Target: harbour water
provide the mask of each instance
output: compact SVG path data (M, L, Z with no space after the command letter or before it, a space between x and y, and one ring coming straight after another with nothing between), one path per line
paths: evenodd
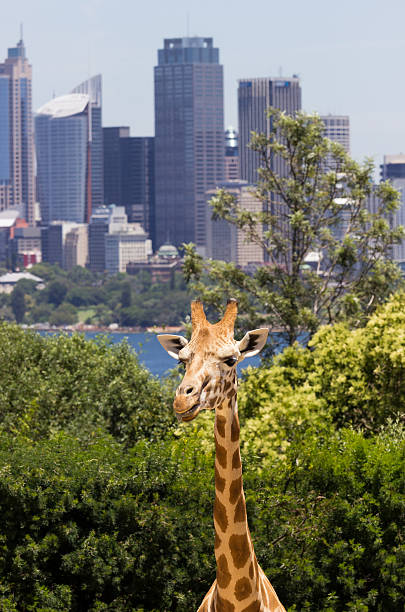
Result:
M87 339L93 339L97 336L107 336L110 341L114 344L121 342L126 341L134 352L138 355L139 361L155 375L163 377L167 371L175 366L176 361L167 354L160 344L156 337L156 334L147 332L131 333L120 333L116 332L112 333L104 332L85 332L84 334ZM255 366L260 363L260 357L253 357L243 362L239 367L241 370L249 365ZM58 332L38 332L44 334L60 333Z

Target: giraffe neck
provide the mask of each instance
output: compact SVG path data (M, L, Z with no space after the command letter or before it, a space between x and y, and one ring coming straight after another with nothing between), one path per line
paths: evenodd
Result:
M236 377L221 407L216 408L215 429L216 458L215 463L215 495L214 514L215 536L215 552L217 567L217 610L231 610L229 603L233 602L242 608L260 601L259 590L259 571L247 522L245 497L243 489L239 434L239 423L237 407Z

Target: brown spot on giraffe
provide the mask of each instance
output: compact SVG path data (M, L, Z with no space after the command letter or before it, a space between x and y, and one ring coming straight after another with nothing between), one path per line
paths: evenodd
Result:
M249 576L252 580L254 575L254 570L253 563L250 563L249 570Z
M229 571L227 559L223 553L217 560L217 574L216 572L218 586L225 589L229 584L231 580L231 575Z
M242 601L242 600L247 598L252 593L252 589L250 581L245 577L243 577L238 580L237 581L235 585L235 596L238 601Z
M227 453L226 449L217 442L216 445L216 457L220 465L223 469L225 469L227 465Z
M238 415L235 415L232 421L231 430L231 442L235 442L239 440L240 431L239 420L237 416Z
M232 384L229 380L226 380L223 386L222 391L225 395L231 387L231 383Z
M235 612L235 606L228 600L223 598L218 594L217 593L216 610L216 611L221 612Z
M236 390L235 388L231 388L228 392L227 394L227 398L229 399L233 399L236 394Z
M245 501L241 495L236 505L234 515L234 521L237 522L244 522L247 518L246 514ZM252 570L253 572L253 566L251 563Z
M216 466L215 467L215 484L216 488L219 492L223 493L223 492L225 488L225 479L221 477L218 470Z
M225 532L228 526L228 520L225 506L220 502L218 498L216 498L214 504L214 518L218 524L223 533Z
M215 537L214 548L216 549L220 547L221 544L221 540L217 533L216 532Z
M233 454L232 461L232 468L235 469L239 468L241 466L241 462L240 451L238 447Z
M240 535L234 534L230 536L229 541L230 549L234 565L238 569L244 567L250 555L250 551L248 539L247 534Z
M232 505L235 504L235 503L240 496L242 489L242 478L241 476L234 480L233 480L230 486L230 491L229 500Z
M225 437L225 430L226 418L222 416L217 416L216 418L216 422L217 430L220 436L223 438Z

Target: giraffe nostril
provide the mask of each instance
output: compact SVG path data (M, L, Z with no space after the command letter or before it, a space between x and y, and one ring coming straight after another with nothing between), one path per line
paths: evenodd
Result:
M192 393L193 391L193 387L191 386L187 387L185 390L185 394L188 395Z

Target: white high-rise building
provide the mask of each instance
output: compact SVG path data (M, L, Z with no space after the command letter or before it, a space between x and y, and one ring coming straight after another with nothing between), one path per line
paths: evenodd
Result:
M346 115L335 115L329 114L321 116L321 119L325 126L324 136L334 142L341 144L347 153L350 153L350 118Z

